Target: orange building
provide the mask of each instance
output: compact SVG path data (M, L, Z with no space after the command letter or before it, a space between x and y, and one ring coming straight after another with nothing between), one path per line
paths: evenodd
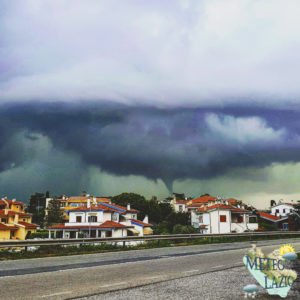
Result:
M25 212L23 203L15 200L9 200L3 197L0 201L0 240L4 240L15 239L24 240L32 233L36 232L37 226L36 224L32 224L32 215Z

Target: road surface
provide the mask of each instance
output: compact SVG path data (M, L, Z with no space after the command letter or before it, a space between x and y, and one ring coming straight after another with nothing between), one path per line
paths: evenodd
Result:
M132 299L131 292L136 293L134 299L144 299L144 295L150 295L148 299L159 299L159 289L155 288L157 284L161 284L161 296L173 295L176 290L171 288L178 279L180 283L189 283L198 280L199 284L195 283L199 288L207 276L213 278L223 286L222 281L218 280L218 276L230 278L226 275L239 269L243 273L242 258L246 251L251 247L250 242L235 243L174 247L96 254L8 261L0 263L0 277L1 299L68 299L84 297L88 299ZM262 246L265 251L272 251L278 244L291 243L300 251L300 239L290 239L288 240L267 241L257 242L258 246ZM229 290L233 291L236 287L236 280L232 280ZM208 287L213 295L215 285L210 283ZM190 297L186 294L187 299L197 299ZM150 293L154 289L156 294ZM205 300L214 298L201 298Z

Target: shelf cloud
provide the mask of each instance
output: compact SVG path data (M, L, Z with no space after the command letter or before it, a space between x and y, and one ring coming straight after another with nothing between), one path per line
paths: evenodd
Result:
M265 110L256 115L248 109L242 108L238 111L222 110L217 111L213 108L197 109L193 108L181 109L163 109L144 107L135 108L123 105L99 104L91 103L87 104L35 103L2 106L0 110L0 131L2 135L2 143L0 149L2 171L19 166L29 161L38 159L39 155L46 152L39 144L41 137L47 138L53 147L66 155L75 155L86 168L95 167L109 174L120 176L141 176L153 180L163 180L168 188L172 190L172 183L176 180L214 178L240 168L262 168L275 163L298 162L300 158L300 140L298 135L300 123L293 118L294 111Z

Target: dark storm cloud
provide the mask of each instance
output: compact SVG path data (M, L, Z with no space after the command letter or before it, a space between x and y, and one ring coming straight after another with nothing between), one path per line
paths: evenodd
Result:
M170 187L174 180L190 178L200 179L218 176L238 167L263 167L275 162L300 161L300 140L298 134L300 127L299 114L288 110L283 111L267 109L257 111L244 107L232 109L228 108L224 109L160 109L145 107L131 107L101 103L79 104L47 103L39 104L4 105L0 109L0 129L1 139L0 154L2 170L20 165L25 162L34 159L19 141L21 132L24 138L34 142L41 134L50 139L54 146L62 152L76 154L87 165L96 166L109 173L120 175L141 175L151 179L162 179Z

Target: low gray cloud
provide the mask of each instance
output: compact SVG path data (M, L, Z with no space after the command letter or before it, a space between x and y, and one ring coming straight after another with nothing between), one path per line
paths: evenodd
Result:
M154 105L160 107L223 105L244 103L263 106L284 107L288 105L299 106L300 89L298 84L300 55L300 38L299 1L267 0L212 0L175 0L170 3L158 0L150 1L88 1L83 0L65 1L52 0L36 1L28 0L18 1L2 0L0 4L0 101L83 101L98 101L109 100L134 105Z

